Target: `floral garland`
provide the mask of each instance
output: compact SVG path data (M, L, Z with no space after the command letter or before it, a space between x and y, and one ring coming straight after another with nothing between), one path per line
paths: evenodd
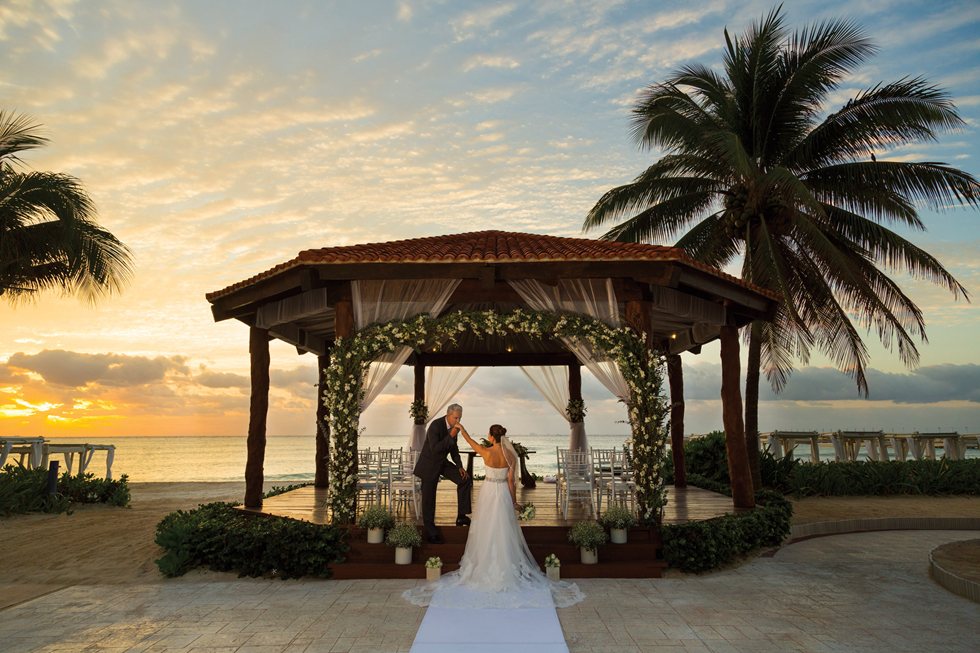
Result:
M424 400L414 400L410 406L409 410L409 414L413 420L413 423L417 425L424 425L428 420L429 410L427 405Z
M581 399L569 399L565 412L570 422L574 424L583 422L587 411L584 401Z
M394 321L370 326L335 342L326 372L323 402L328 411L334 443L330 464L331 504L335 523L349 523L354 519L357 487L357 443L361 402L363 398L362 380L370 362L403 345L417 350L437 351L448 345L456 345L458 336L467 332L480 336L503 336L517 334L533 338L569 337L586 340L592 348L615 359L631 391L627 405L634 449L634 469L640 520L648 524L658 521L666 501L666 492L661 474L666 457L667 430L665 425L668 407L662 394L662 356L645 348L644 340L629 328L613 328L600 321L583 315L538 312L519 309L503 315L494 311L456 312L436 318L423 314L405 321Z

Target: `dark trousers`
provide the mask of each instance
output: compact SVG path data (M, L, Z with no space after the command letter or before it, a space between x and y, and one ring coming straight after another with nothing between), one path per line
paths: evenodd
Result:
M471 497L473 481L471 477L462 478L459 469L452 463L446 460L439 475L457 485L457 519L464 516L472 511L471 504ZM434 521L436 502L436 492L440 476L427 479L423 478L421 484L423 522L426 535L433 536L437 534Z

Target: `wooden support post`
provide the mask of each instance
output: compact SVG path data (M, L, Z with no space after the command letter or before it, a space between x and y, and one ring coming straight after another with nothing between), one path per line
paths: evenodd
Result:
M419 402L424 402L425 398L425 366L421 363L416 363L414 367L414 401Z
M326 386L326 371L330 363L330 355L322 355L317 357L318 373L318 382L316 396L316 436L315 459L315 473L314 488L329 488L329 466L330 450L329 437L330 433L329 426L329 418L324 401L323 392Z
M678 488L686 488L686 467L684 449L684 417L685 409L682 360L679 354L671 354L666 357L671 404L671 438L672 456L674 468L674 486Z
M645 334L645 342L648 349L653 349L653 333L651 317L652 305L650 301L642 300L628 300L625 304L625 319L628 325L632 328L639 334Z
M720 330L721 360L722 369L721 396L724 428L726 435L726 444L729 472L732 490L733 503L736 508L752 508L755 504L753 487L745 443L740 384L740 371L738 329L733 326L722 326Z
M266 431L269 397L269 370L270 362L268 330L250 327L249 342L251 377L250 411L247 444L247 458L245 470L245 479L246 487L244 501L245 507L252 508L261 507L264 481L264 458L266 442Z
M568 366L569 370L569 397L573 400L582 400L582 395L581 388L582 384L581 371L581 365L577 363Z

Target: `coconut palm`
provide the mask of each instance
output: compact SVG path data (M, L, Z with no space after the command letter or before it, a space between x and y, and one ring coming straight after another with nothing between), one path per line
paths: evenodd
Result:
M0 296L10 299L32 297L41 290L59 288L67 293L78 293L90 299L118 289L131 272L131 258L128 249L114 236L97 224L95 206L78 179L65 174L19 170L19 153L46 144L48 140L39 134L38 126L24 116L0 111Z
M902 271L942 286L957 298L968 293L937 259L887 227L925 229L916 207L939 209L958 204L978 205L980 187L973 176L943 163L886 160L882 154L906 143L935 140L937 133L964 125L947 94L920 78L904 78L862 90L835 112L825 113L829 95L876 49L857 26L845 21L829 21L790 33L778 7L739 37L725 32L724 74L701 65L689 65L644 90L633 112L632 134L643 148L661 147L665 154L632 182L603 194L583 223L586 230L608 225L603 238L627 241L671 242L701 261L722 268L741 257L742 278L776 292L782 299L772 322L756 321L749 328L745 406L748 451L758 451L758 387L761 366L776 392L786 384L795 359L805 364L814 346L855 379L858 391L867 396L868 353L860 332L871 330L910 367L918 363L917 341L926 341L923 313L886 272ZM755 484L759 482L757 456L751 456Z

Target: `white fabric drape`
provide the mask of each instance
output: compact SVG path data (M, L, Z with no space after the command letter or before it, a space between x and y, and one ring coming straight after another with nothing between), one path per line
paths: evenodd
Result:
M399 319L404 320L426 312L435 317L444 309L452 293L460 283L460 279L426 279L422 280L352 280L352 299L355 327L358 331L371 324ZM410 347L401 347L371 363L363 381L364 397L360 407L362 412L374 401L411 353Z
M570 396L568 387L569 383L569 374L567 366L520 366L520 368L535 387L556 411L567 420L566 410Z
M569 372L567 366L521 366L520 368L535 387L567 422L568 418L566 411L570 397L569 386ZM570 430L569 449L583 451L588 449L588 443L584 423L569 423Z
M620 318L617 301L611 279L562 279L554 286L546 285L536 280L513 280L508 282L533 310L577 313L587 315L614 327L620 327L622 323ZM629 389L615 362L595 352L588 343L577 339L563 338L563 342L578 359L611 393L621 400L628 401Z
M433 419L443 415L445 409L454 397L476 371L477 367L429 367L426 371L425 402L429 409L429 418ZM425 435L425 425L413 424L412 434L409 444L410 449L421 450Z

